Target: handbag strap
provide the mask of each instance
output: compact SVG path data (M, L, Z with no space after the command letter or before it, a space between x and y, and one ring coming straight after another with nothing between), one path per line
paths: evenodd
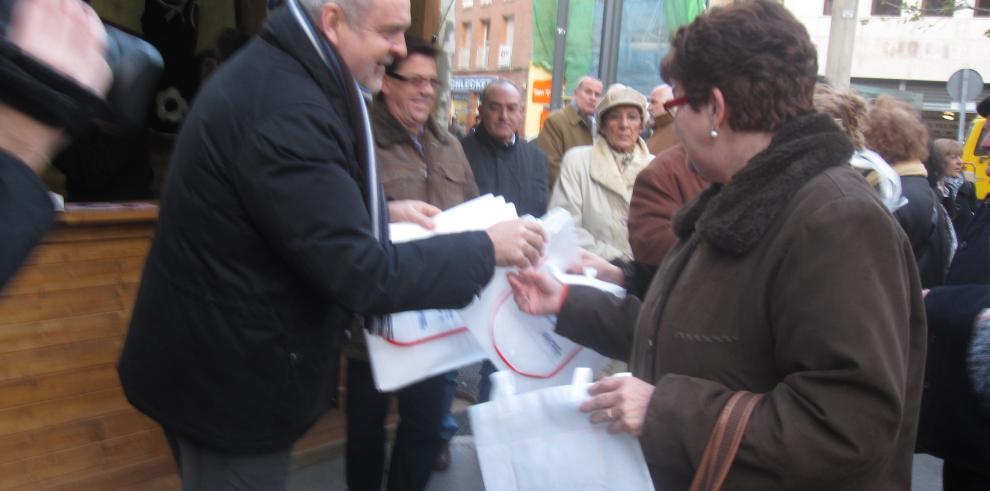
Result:
M708 440L690 487L690 491L719 491L729 471L737 453L750 418L756 406L764 395L745 391L737 391L729 399L723 408Z

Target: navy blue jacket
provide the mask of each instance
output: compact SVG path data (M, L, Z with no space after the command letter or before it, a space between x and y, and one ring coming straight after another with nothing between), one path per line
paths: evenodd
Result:
M339 353L343 334L360 316L430 308L454 308L466 305L494 273L494 246L483 231L452 235L397 245L383 245L373 236L366 194L365 171L359 163L356 138L343 82L336 82L291 17L283 10L270 17L263 31L215 74L200 92L179 135L166 180L157 232L148 258L118 370L129 402L166 428L196 443L230 453L260 453L286 449L332 406L338 375Z
M548 161L542 150L534 144L517 136L515 143L508 145L495 141L485 130L483 125L479 125L475 131L461 140L461 144L473 171L480 193L500 195L515 205L518 214L522 216L527 214L539 217L545 214L548 202L547 188L548 170Z

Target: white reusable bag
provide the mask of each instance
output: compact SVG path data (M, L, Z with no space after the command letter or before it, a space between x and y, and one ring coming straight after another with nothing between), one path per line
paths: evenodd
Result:
M596 352L555 333L556 316L533 316L522 312L515 303L506 275L512 270L508 268L497 268L492 280L482 291L477 300L461 311L462 318L496 367L512 372L516 388L520 393L543 388L568 384L574 367L590 367L597 373L608 363L608 359ZM560 208L549 211L542 219L548 242L540 270L552 274L565 283L576 281L601 287L606 284L598 280L561 273L578 258L579 250L572 218L568 212ZM615 294L624 293L621 288L609 285Z
M378 389L385 392L394 391L414 383L486 359L487 355L468 330L457 310L427 310L403 312L391 315L392 335L389 339L366 332L366 339L373 376ZM389 225L392 242L398 243L426 238L437 234L484 229L499 222L518 217L513 204L488 194L449 209L434 217L435 230L427 230L413 223L397 223Z
M517 379L504 371L492 375L493 389L491 402L469 407L469 415L485 487L489 491L551 491L604 490L627 491L654 490L638 439L626 433L612 434L607 432L608 424L591 424L589 415L578 410L579 405L590 398L587 392L591 379L591 369L577 368L571 384L547 388L516 395L512 382Z

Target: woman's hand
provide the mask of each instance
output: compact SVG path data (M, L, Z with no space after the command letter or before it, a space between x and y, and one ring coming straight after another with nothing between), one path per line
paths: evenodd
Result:
M595 397L578 407L583 412L591 412L590 421L595 424L607 422L612 423L608 431L612 433L625 432L638 438L642 433L646 414L655 386L631 376L614 376L603 379L589 388L589 394Z
M585 275L585 268L593 268L597 273L596 278L620 286L624 286L625 280L623 271L618 267L595 254L582 249L578 261L570 266L567 271L568 273Z
M534 270L529 270L518 273L508 273L508 279L513 291L514 298L521 311L533 315L555 315L559 313L565 296L564 285L548 274Z
M431 218L441 212L439 208L424 202L416 200L398 200L388 202L389 217L391 222L395 223L400 222L412 222L431 231L435 226Z

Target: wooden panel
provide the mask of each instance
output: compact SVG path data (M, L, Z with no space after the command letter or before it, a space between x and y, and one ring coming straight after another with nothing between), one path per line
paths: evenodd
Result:
M118 379L114 363L108 363L102 365L88 366L75 370L57 372L52 374L25 377L6 382L0 384L0 409L12 407L31 403L74 396L95 391L117 387Z
M3 295L9 296L32 293L49 292L97 286L105 286L123 283L138 284L144 263L144 257L130 257L118 259L89 261L60 264L50 264L29 266L24 268L11 283L4 288Z
M60 451L6 463L0 465L0 489L55 479L68 474L155 458L168 448L159 430L147 430L143 432L118 438L94 442L84 445Z
M98 391L60 400L47 401L0 410L0 435L7 435L20 432L29 431L65 423L71 421L97 417L129 407L127 402L119 388Z
M18 491L82 491L105 490L128 491L173 491L181 487L174 462L170 456L162 456L126 465L100 469L68 479L54 480L30 487L14 488Z
M10 352L77 342L86 340L116 336L121 337L125 334L129 320L126 311L119 311L83 316L69 317L38 322L28 323L11 324L0 327L0 353Z
M95 442L150 430L160 430L159 425L132 408L128 407L91 419L77 420L62 424L53 425L30 431L24 431L10 435L0 436L0 463L42 455Z
M180 486L171 454L158 424L136 411L124 398L115 370L154 227L153 223L126 223L126 220L144 220L140 213L103 223L93 214L74 221L61 216L58 228L43 241L21 272L0 295L0 490L102 490L106 489L173 490ZM326 448L342 443L345 430L343 412L335 410L319 421L295 446L294 458L326 458Z
M146 238L128 238L105 241L59 242L38 245L24 265L62 263L101 259L117 259L127 257L146 257L150 243Z
M130 309L137 291L137 284L119 284L108 286L9 296L0 296L0 325L6 324L31 322Z
M138 224L120 224L83 227L57 227L42 239L41 243L46 244L65 242L77 242L87 240L98 240L105 241L110 239L133 238L141 238L150 239L154 233L154 224Z
M4 381L41 374L77 369L116 362L118 358L123 343L123 339L116 337L105 338L81 341L76 343L52 346L33 350L19 351L0 354L0 381Z

